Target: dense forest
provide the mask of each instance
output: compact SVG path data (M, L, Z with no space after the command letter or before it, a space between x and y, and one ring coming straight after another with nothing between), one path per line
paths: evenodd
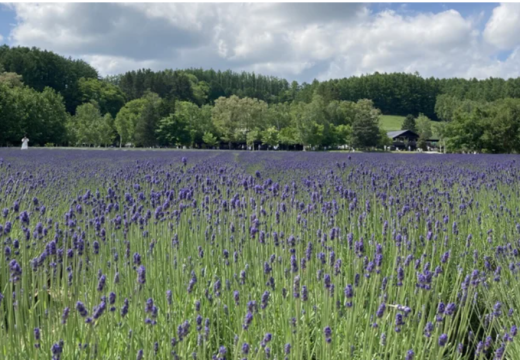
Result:
M153 71L146 68L102 79L96 70L84 61L65 58L54 53L34 48L4 46L0 47L0 146L18 145L24 134L28 135L32 145L107 146L170 146L215 147L260 146L278 148L310 147L320 149L349 145L356 148L378 147L389 144L389 140L379 128L379 114L406 115L408 129L418 124L416 129L423 140L432 135L429 119L435 120L436 132L450 151L520 152L520 78L506 80L495 78L480 80L423 78L418 74L392 73L357 76L320 82L302 83L253 73L196 69Z

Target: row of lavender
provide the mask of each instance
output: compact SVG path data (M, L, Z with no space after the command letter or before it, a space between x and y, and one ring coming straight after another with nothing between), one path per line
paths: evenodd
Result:
M518 251L520 234L519 193L520 168L514 156L451 156L318 153L273 153L34 150L27 152L0 150L0 238L3 247L0 262L0 357L12 359L192 359L431 359L520 358L516 326L519 322Z

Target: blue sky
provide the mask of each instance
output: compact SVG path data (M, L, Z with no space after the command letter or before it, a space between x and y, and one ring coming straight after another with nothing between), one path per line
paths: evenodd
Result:
M113 74L144 67L154 69L196 67L253 71L303 81L349 76L375 72L418 72L423 76L479 78L520 76L520 40L516 34L520 33L520 4L480 3L420 3L260 4L149 4L145 3L73 4L28 4L0 5L0 42L13 46L35 46L88 61L99 70L101 75Z
M4 5L0 5L0 34L3 38L3 42L2 40L1 43L10 43L7 41L10 32L12 28L12 25L16 24L16 17L15 19L16 14L14 10L9 8Z
M483 11L487 13L489 18L493 9L501 4L497 3L378 3L373 5L375 9L388 8L400 12L404 12L408 11L413 12L428 12L437 13L451 9L455 10L465 17L471 15L478 14Z

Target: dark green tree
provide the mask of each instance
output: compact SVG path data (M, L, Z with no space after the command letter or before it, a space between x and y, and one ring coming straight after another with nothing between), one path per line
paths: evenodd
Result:
M401 130L409 130L415 132L417 131L416 122L414 115L408 114L403 122Z
M64 100L66 108L69 113L74 113L76 107L82 103L82 96L78 86L79 79L84 78L98 78L98 73L92 66L81 60L76 60L68 59L49 51L41 50L37 48L17 47L11 47L4 45L0 47L0 62L3 66L6 72L13 72L22 76L22 80L24 84L38 91L43 91L46 86L61 94Z
M79 90L82 96L82 101L87 103L95 100L102 115L109 113L114 118L115 118L120 109L125 105L125 96L121 89L117 86L104 81L97 80L92 78L88 79L83 78L78 81Z
M361 100L357 102L356 107L357 111L352 125L351 144L354 148L367 148L377 146L380 142L379 115L379 111L373 107L373 102L370 100Z
M160 117L156 104L149 100L146 103L137 121L135 129L135 133L134 138L137 146L150 147L156 146L158 143L156 135L157 126L159 121Z

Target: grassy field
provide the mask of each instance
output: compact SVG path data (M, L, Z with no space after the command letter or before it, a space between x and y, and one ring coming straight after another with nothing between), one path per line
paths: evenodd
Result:
M403 116L385 115L381 115L380 118L380 127L386 131L390 131L401 130L401 127L405 117Z

